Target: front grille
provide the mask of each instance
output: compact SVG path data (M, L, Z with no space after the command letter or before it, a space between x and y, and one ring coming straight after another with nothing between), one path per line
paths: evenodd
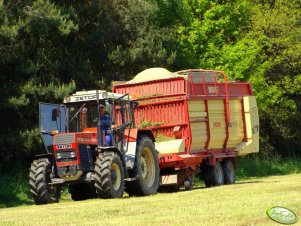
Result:
M56 156L57 162L72 162L77 160L76 156L74 157L70 157L71 153L75 153L75 150L73 149L68 149L64 150L57 150L56 152ZM58 159L58 154L61 157L59 158Z
M74 143L74 134L60 134L54 137L54 144L67 144Z

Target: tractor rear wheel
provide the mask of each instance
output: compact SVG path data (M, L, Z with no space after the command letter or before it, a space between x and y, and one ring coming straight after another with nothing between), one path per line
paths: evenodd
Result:
M133 176L137 180L126 182L126 192L131 196L144 196L156 194L159 186L159 165L157 153L154 144L151 139L147 136L141 136L138 142L136 151L135 166Z
M114 152L103 152L105 153L100 153L96 160L95 164L94 175L94 185L96 189L96 192L100 198L117 198L122 197L124 190L124 168L121 160L118 154Z
M235 167L233 163L230 159L226 159L222 162L222 166L224 175L224 180L225 184L235 184L236 178L236 172Z
M96 192L96 191L95 187L88 184L80 183L78 184L70 184L69 187L69 191L71 195L71 199L75 201L79 201L97 197Z
M46 204L51 203L55 203L59 202L60 194L60 190L61 190L59 185L49 185L50 181L51 183L52 166L48 158L44 158L42 159L34 160L31 165L29 176L29 179L30 193L36 205Z

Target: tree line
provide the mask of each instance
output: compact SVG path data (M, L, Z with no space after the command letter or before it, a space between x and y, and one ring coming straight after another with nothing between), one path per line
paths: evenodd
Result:
M172 71L193 68L224 70L232 79L242 81L251 81L258 101L261 127L261 153L267 157L274 155L295 157L300 156L301 140L301 2L297 0L192 0L92 0L87 1L29 0L0 0L0 114L2 127L0 131L0 161L22 160L28 159L34 154L44 152L38 129L38 102L61 103L64 96L78 90L87 89L107 89L113 80L130 80L132 76L145 69L153 67L164 67Z

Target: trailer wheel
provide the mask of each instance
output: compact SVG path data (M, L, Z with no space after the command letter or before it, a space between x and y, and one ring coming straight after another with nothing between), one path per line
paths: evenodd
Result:
M157 153L154 144L151 139L147 136L141 136L138 141L135 162L134 176L137 180L126 182L126 192L131 196L144 196L156 194L159 186L159 165Z
M48 158L42 158L44 159L35 160L32 162L29 175L29 179L30 193L36 205L40 205L44 204L55 203L59 202L61 186L57 185L48 185L51 181L52 166Z
M124 168L121 160L119 156L114 152L103 152L105 153L100 153L96 160L95 164L94 175L94 185L96 189L96 192L100 198L117 198L122 197L124 189Z
M224 176L223 169L220 163L218 162L216 162L215 166L211 167L212 173L212 185L215 186L219 186L224 184Z
M219 186L224 184L224 178L223 169L220 163L218 162L217 161L215 166L203 165L201 167L201 177L204 181L206 187Z
M94 186L91 186L87 184L79 183L81 184L70 184L69 187L69 191L71 195L71 199L75 201L79 201L97 197L96 194L96 190Z
M201 172L199 176L199 178L203 180L205 184L206 187L212 187L213 185L213 178L212 174L213 170L212 169L213 167L208 165L202 164L201 163L200 169L201 167Z
M232 161L229 159L227 159L222 162L222 166L224 175L224 180L225 184L235 184L236 178L236 171Z

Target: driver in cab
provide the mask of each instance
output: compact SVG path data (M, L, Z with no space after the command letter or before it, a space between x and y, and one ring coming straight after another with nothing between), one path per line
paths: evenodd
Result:
M101 105L99 106L100 110L100 118L102 126L102 129L105 133L105 144L106 146L110 146L112 141L112 134L108 134L108 130L110 130L111 124L110 116L107 113L104 105Z

